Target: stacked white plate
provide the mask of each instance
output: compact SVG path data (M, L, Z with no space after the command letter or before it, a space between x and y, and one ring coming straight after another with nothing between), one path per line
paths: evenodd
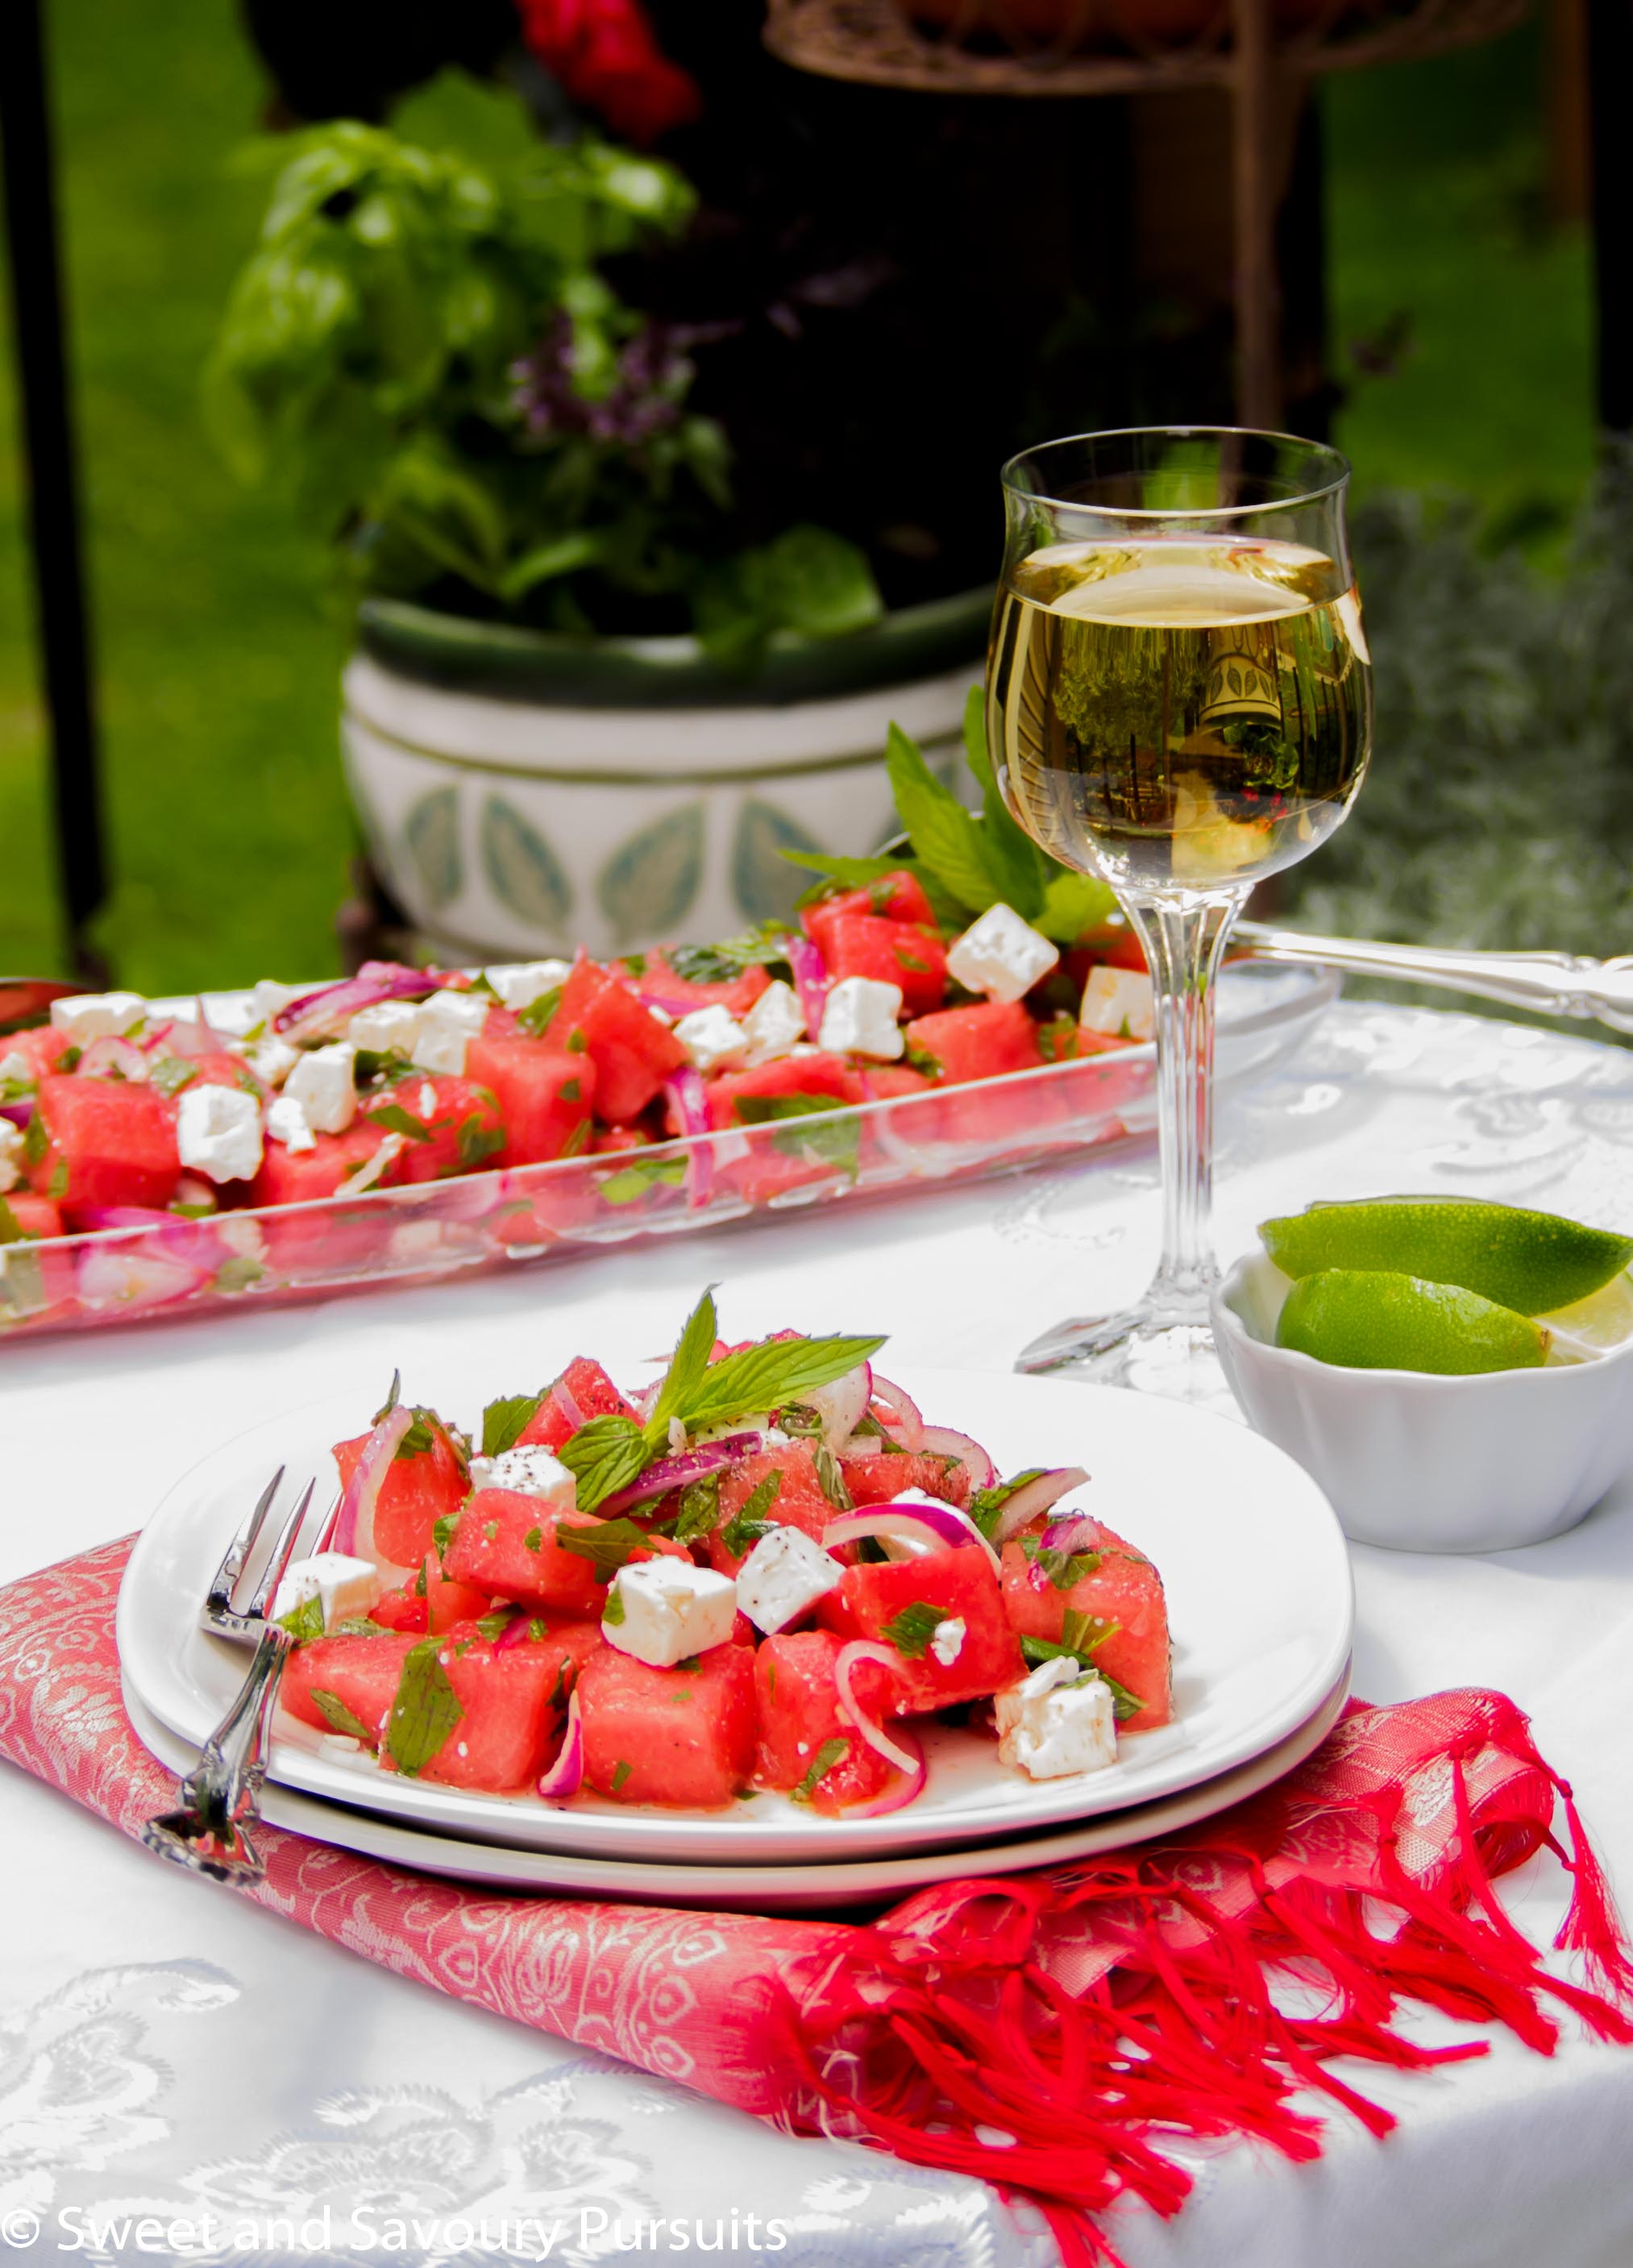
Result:
M769 1791L724 1813L674 1811L579 1797L567 1806L469 1793L389 1774L281 1719L271 1749L263 1815L298 1833L422 1871L497 1886L625 1900L769 1911L832 1909L889 1898L943 1878L1060 1863L1143 1841L1210 1815L1276 1780L1316 1747L1343 1705L1354 1613L1346 1545L1328 1501L1301 1469L1261 1438L1219 1418L1127 1392L1006 1374L921 1370L900 1380L932 1422L953 1420L983 1443L1001 1471L1078 1463L1092 1478L1071 1501L1105 1521L1154 1560L1166 1582L1174 1653L1174 1722L1121 1741L1117 1764L1094 1774L1036 1782L1000 1764L989 1734L932 1724L928 1730L929 1781L916 1802L883 1817L829 1819ZM136 1730L160 1759L184 1771L224 1712L246 1668L245 1652L202 1633L196 1618L208 1580L243 1513L280 1462L295 1489L316 1476L320 1491L338 1486L329 1445L361 1429L356 1404L335 1398L270 1418L205 1459L164 1500L136 1547L121 1594L117 1631L127 1699ZM411 1393L467 1425L504 1382L451 1354L438 1377L409 1380ZM614 1376L638 1376L639 1366L611 1361Z

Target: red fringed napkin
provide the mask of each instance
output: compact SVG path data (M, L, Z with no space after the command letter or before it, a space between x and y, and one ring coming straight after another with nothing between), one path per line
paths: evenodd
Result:
M1520 1712L1503 1696L1469 1690L1390 1708L1355 1708L1306 1764L1267 1793L1164 1844L1048 1874L955 1882L916 1896L869 1926L484 1896L265 1829L262 1904L408 1977L673 2079L787 2127L865 2139L917 2164L980 2175L1042 2208L1070 2268L1114 2258L1091 2216L1129 2191L1173 2214L1190 2183L1159 2146L1164 2135L1257 2136L1296 2160L1319 2155L1321 2127L1307 2099L1323 2092L1381 2135L1394 2121L1326 2067L1341 2055L1409 2069L1485 2052L1483 2042L1424 2051L1390 2028L1395 2008L1412 2000L1512 2031L1544 2055L1558 2036L1545 2004L1560 2001L1601 2038L1633 2042L1633 1974L1612 1901L1565 1786L1537 1754ZM130 1833L173 1800L173 1781L136 1740L121 1705L113 1611L129 1545L121 1542L0 1591L0 1752ZM1586 1987L1554 1976L1507 1919L1491 1885L1545 1844L1574 1870L1574 1899L1556 1945L1585 1956ZM1550 1830L1563 1802L1568 1848Z

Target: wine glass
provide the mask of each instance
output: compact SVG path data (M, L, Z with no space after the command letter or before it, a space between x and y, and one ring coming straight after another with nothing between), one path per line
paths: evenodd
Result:
M1124 1313L1067 1321L1026 1348L1016 1366L1027 1372L1075 1366L1095 1377L1188 1401L1228 1401L1211 1345L1207 1302L1217 1273L1210 1241L1213 985L1228 934L1254 882L1308 856L1344 818L1363 778L1372 742L1371 673L1345 537L1346 460L1330 447L1250 430L1188 429L1119 431L1057 440L1021 453L1003 469L1008 538L987 669L988 732L999 786L1011 814L1043 850L1069 867L1100 875L1111 886L1144 947L1153 981L1163 1192L1163 1256L1143 1300Z

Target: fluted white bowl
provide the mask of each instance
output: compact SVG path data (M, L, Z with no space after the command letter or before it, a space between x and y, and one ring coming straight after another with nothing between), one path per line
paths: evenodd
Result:
M1276 1324L1291 1283L1261 1250L1237 1261L1213 1295L1212 1319L1217 1355L1238 1402L1252 1426L1302 1464L1328 1497L1351 1539L1393 1548L1439 1552L1499 1550L1547 1540L1579 1521L1633 1460L1633 1340L1584 1363L1461 1376L1338 1366L1275 1344Z

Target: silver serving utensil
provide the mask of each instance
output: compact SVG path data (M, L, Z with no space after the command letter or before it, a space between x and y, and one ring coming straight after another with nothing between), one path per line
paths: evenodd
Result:
M309 1481L280 1532L248 1603L232 1615L239 1628L224 1635L256 1635L256 1649L245 1680L223 1719L204 1744L197 1766L179 1783L177 1809L148 1821L141 1839L155 1853L217 1881L250 1886L264 1879L265 1867L250 1836L264 1778L263 1749L278 1680L292 1641L290 1633L266 1617L295 1551L316 1484ZM282 1480L281 1469L234 1545L242 1544L239 1572Z
M1232 932L1232 943L1247 946L1259 959L1320 965L1354 974L1457 990L1512 1006L1565 1019L1596 1020L1621 1032L1633 1033L1633 954L1601 961L1560 952L1508 952L1423 946L1313 935L1242 920Z

